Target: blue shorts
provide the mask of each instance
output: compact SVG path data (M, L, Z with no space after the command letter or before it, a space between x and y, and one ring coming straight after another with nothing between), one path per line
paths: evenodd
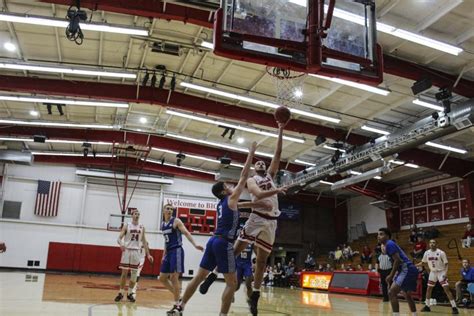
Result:
M184 251L182 247L179 247L174 249L168 250L167 249L165 257L163 260L160 268L160 272L163 273L184 273Z
M252 266L251 262L246 262L237 260L236 265L237 279L239 283L243 278L250 277L252 276Z
M404 264L401 269L398 273L395 279L395 282L403 291L408 292L415 292L417 287L418 274L419 274L418 270L413 266L408 267Z
M217 267L217 271L220 273L234 273L236 270L235 257L234 255L233 244L225 239L215 236L214 236L209 239L203 257L200 264L200 267L209 271L213 271Z

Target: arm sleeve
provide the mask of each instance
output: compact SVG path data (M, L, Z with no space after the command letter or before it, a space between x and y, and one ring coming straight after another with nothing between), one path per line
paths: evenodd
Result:
M427 258L428 252L425 252L423 256L422 261L424 263L428 263L428 259ZM443 257L442 259L444 260Z
M448 260L445 252L442 252L441 256L442 258L443 263L446 264L448 263Z

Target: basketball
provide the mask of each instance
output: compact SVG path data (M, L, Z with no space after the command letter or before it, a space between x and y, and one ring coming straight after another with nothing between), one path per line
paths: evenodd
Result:
M277 108L274 114L275 120L280 123L286 123L290 120L291 116L291 112L290 111L287 107L283 106L281 106Z

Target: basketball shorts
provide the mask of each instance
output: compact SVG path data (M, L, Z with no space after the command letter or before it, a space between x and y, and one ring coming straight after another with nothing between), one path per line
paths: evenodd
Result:
M141 256L141 250L139 249L125 249L122 253L121 261L119 267L121 269L133 269L135 270L139 268Z
M238 282L239 282L245 278L247 277L251 277L252 275L252 266L251 262L238 261L237 259L236 266L237 278Z
M401 269L398 273L396 277L394 282L404 291L407 292L412 292L416 291L417 286L418 274L418 269L413 266L409 266L409 267L405 264L403 264Z
M251 213L247 221L240 234L238 239L252 244L262 249L267 252L271 252L275 240L275 236L277 227L277 219L267 219L260 216L254 213Z
M184 251L182 247L179 247L174 249L168 250L167 249L166 254L161 264L160 271L162 273L184 273Z
M431 271L429 275L428 284L428 286L434 287L439 280L440 285L443 286L449 286L448 280L447 277L447 271L445 270L443 271Z
M225 239L217 236L212 236L206 244L206 248L199 267L209 271L213 271L217 266L217 271L220 273L234 273L236 270L236 266L234 253L233 244Z

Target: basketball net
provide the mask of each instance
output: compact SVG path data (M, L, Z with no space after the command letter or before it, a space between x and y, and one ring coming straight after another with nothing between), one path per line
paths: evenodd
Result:
M280 68L276 67L267 67L267 72L271 77L276 89L276 100L277 104L281 106L285 106L289 108L299 108L303 103L303 82L305 78L305 73L300 73L294 72L289 69Z

